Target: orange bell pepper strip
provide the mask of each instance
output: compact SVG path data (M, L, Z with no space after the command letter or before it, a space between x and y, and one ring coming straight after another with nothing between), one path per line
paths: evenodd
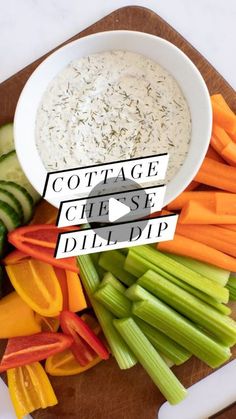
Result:
M68 300L69 310L73 312L76 312L84 310L87 306L87 305L80 279L77 273L66 270L66 272L65 270L67 280L68 296Z
M55 267L54 266L54 270L58 280L59 284L60 285L63 298L63 310L68 310L69 306L69 300L68 291L67 278L65 270Z
M42 199L36 207L34 211L34 215L30 222L31 225L42 224L55 224L58 214L58 208L57 208L50 204L45 200Z
M45 364L45 368L47 373L53 376L70 376L79 374L93 367L102 361L102 360L99 356L95 356L89 363L84 366L81 366L74 356L72 352L68 349L58 354L48 357Z
M58 402L56 396L45 371L41 364L37 362L32 363L32 364L8 370L7 373L8 384L10 395L15 411L17 418L21 419L30 413L40 408L45 408L56 405Z
M41 331L41 326L33 311L16 292L12 292L0 300L0 339L6 339L19 336L24 336L33 334L37 333Z
M59 233L64 231L68 231L72 227L58 228L56 226L46 225L41 226L37 225L38 226L31 226L21 227L15 230L8 234L8 239L10 243L23 253L34 258L63 269L67 269L78 273L79 271L75 257L71 257L60 259L56 259L54 256L55 247L57 239Z
M29 336L17 337L9 339L2 359L0 365L0 373L10 369L15 368L21 366L30 364L36 361L40 361L45 359L52 355L63 351L71 346L73 342L73 338L72 337L62 333L45 332L41 332Z
M52 317L58 316L63 306L63 298L60 285L54 270L52 266L43 262L36 260L30 259L28 260L24 260L16 264L6 266L6 271L13 286L18 293L25 302L27 304L36 312L43 316Z

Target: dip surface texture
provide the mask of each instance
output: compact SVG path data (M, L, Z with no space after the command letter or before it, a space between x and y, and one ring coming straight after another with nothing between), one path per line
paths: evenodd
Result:
M66 169L169 152L170 156L166 181L168 182L176 173L184 161L187 154L191 137L191 117L187 102L176 80L162 67L155 62L142 55L122 50L114 50L91 55L72 62L52 80L43 96L37 115L36 124L36 144L45 168L49 171Z

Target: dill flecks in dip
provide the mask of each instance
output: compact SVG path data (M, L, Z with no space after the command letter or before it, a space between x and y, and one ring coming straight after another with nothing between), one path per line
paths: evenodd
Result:
M43 96L37 115L36 130L36 144L43 162L48 171L65 169L167 152L170 156L166 180L169 181L175 174L183 163L188 151L191 135L191 117L187 102L176 80L163 68L155 62L142 55L122 50L115 50L95 54L73 61L52 80Z

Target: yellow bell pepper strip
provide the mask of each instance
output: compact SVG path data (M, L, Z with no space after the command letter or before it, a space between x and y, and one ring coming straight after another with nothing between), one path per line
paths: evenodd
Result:
M6 339L19 336L24 336L33 334L37 333L41 331L41 326L33 311L16 292L12 292L0 300L0 339Z
M13 286L22 299L35 311L43 316L50 317L56 317L62 309L63 299L60 285L54 270L52 266L37 260L31 259L29 260L24 260L17 264L6 266L6 271Z
M106 347L103 343L89 327L79 316L74 313L67 311L62 311L60 314L60 324L62 329L64 333L69 335L73 337L74 341L71 347L71 351L79 363L83 366L87 365L94 357L94 352L103 359L105 360L109 358L109 352Z
M72 352L68 349L60 353L51 356L46 360L45 367L47 373L53 376L67 376L76 375L85 371L93 367L102 361L102 360L99 356L95 356L87 365L81 366L74 356Z
M47 358L52 355L63 351L68 348L72 346L73 342L73 338L65 334L61 333L46 332L42 332L33 335L13 338L9 339L2 359L0 365L0 373L5 371L9 369L29 364L36 361L40 361Z
M40 314L36 313L35 312L35 316L38 323L40 324L42 333L43 332L57 332L59 328L59 318L57 317L49 317L41 316Z
M34 362L32 364L16 368L10 369L7 372L8 385L11 399L16 413L17 419L22 419L30 413L40 408L46 409L45 408L56 405L58 401L50 382L44 369L39 362Z
M73 312L76 312L84 310L87 306L87 305L80 279L77 273L71 271L65 270L66 274L68 291L68 300L69 310Z
M58 209L53 206L50 204L45 200L41 200L35 209L33 218L32 219L30 223L31 225L44 224L55 224L56 222L57 217L58 213Z

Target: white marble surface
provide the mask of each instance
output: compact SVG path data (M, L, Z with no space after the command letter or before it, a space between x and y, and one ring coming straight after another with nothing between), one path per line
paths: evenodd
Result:
M236 0L138 0L134 1L124 0L0 0L0 82L7 78L14 73L60 43L115 9L130 4L143 5L156 11L182 34L209 60L234 88L236 88L236 50L234 41L236 40Z
M126 0L0 0L0 82L4 80L54 47L117 8L131 4L146 6L154 10L174 27L202 53L228 81L236 89L236 50L235 46L236 34L236 0L137 0L133 2ZM9 405L8 397L1 398L0 419L16 419Z

